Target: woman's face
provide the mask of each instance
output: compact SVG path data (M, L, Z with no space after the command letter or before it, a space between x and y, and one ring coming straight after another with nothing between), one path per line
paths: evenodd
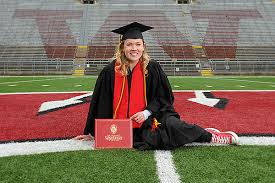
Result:
M144 50L144 46L143 41L142 39L126 39L124 43L124 53L126 57L129 61L136 62L134 61L139 61L139 60L141 57Z

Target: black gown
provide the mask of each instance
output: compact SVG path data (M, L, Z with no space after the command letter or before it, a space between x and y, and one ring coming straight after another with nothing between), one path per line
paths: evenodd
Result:
M174 98L168 79L161 67L156 61L150 61L147 67L148 73L146 76L146 89L147 105L146 109L150 111L152 114L143 124L141 128L133 129L134 138L133 139L135 148L143 150L146 149L171 149L193 142L210 142L212 135L197 125L189 124L181 120L179 114L175 111L173 106ZM94 137L94 132L95 118L113 118L113 105L114 83L115 74L114 71L115 61L113 61L105 67L101 72L98 77L94 90L88 115L85 129L84 130L84 134L90 134ZM152 119L155 118L161 123L157 129L152 131Z

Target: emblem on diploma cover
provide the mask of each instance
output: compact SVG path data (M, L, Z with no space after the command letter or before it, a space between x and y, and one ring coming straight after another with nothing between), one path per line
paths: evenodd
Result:
M115 134L117 131L118 130L117 125L113 124L110 126L110 132L111 130L112 134Z

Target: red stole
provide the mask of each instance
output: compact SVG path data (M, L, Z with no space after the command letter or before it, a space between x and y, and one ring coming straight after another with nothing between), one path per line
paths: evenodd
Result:
M136 113L144 110L147 104L146 105L145 84L145 79L141 65L139 61L133 70L132 75L131 87L130 91L131 95L130 96L129 113L129 117L130 117ZM127 117L128 105L129 100L128 85L128 81L127 76L122 76L122 74L118 72L115 71L114 95L113 104L113 112L114 110L113 118L116 119L126 119ZM133 120L133 128L140 128L142 124L143 123L137 123Z

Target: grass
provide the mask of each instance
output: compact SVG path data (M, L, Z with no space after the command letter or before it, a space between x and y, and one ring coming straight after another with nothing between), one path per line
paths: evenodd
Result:
M270 183L275 182L275 146L227 146L221 147L184 147L173 151L174 162L178 172L182 178L183 182L188 183L200 182L201 183L234 183L238 182L243 183Z
M37 155L18 156L10 157L0 158L0 182L72 182L139 182L144 183L159 182L158 178L156 174L156 169L153 151L121 150L99 150L95 151L80 151L74 152L52 153ZM192 183L196 182L205 183L234 183L238 182L245 183L256 183L260 182L267 183L273 183L275 180L275 152L275 146L217 146L213 147L205 146L193 147L187 146L172 151L174 163L183 183Z
M77 77L67 76L53 76L45 77L41 76L25 77L5 77L0 77L0 93L23 92L49 92L72 91L92 91L96 81L96 77L92 76ZM169 77L170 82L173 90L275 90L275 77L268 76L264 77L263 76L259 77L254 76L252 77Z
M133 182L158 182L158 178L156 174L156 168L154 160L153 151L147 151L145 152L133 150L100 150L96 151L82 151L74 152L52 153L38 155L20 156L0 158L0 182L18 182L22 183L39 182L82 182L126 182L124 183Z
M62 77L58 76L59 77L0 77L0 92L2 93L17 92L49 92L70 91L91 91L95 85L96 79L95 77L76 77L66 76Z

